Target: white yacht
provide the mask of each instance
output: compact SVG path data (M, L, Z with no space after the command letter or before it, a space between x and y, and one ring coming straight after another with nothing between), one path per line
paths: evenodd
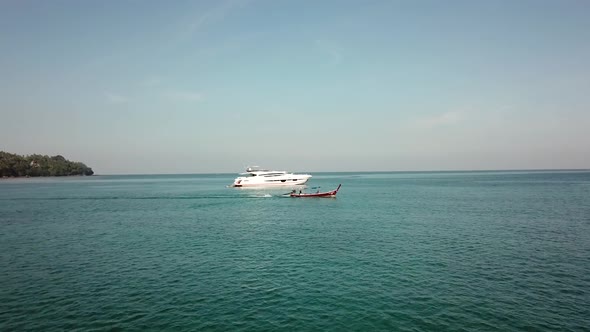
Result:
M279 186L288 186L305 184L312 176L308 174L295 174L284 171L274 171L263 169L257 166L247 168L245 173L239 173L240 176L235 179L232 187Z

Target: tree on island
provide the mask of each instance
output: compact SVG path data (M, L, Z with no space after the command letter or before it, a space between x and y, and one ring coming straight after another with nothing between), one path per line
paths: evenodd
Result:
M2 151L0 151L0 177L23 177L27 176L31 177L50 176L94 175L94 171L83 163L70 161L60 155L52 156L34 154L27 156L22 156Z

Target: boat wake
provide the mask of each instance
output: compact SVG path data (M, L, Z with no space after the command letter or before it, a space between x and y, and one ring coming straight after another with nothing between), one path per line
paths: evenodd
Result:
M265 198L274 197L270 194L266 194L262 195L252 195L248 197L257 198Z

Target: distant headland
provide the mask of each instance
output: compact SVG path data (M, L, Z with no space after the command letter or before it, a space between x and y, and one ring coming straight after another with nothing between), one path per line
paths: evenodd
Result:
M34 155L23 156L2 151L0 151L0 178L11 177L36 177L59 176L94 175L93 169L80 162L69 161L60 155L52 156L33 154Z

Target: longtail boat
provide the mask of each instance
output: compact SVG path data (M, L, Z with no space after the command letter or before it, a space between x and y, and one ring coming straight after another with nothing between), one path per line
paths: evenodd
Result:
M298 194L294 189L294 191L290 193L290 197L295 197L299 198L308 197L327 197L331 198L336 197L336 195L342 184L338 184L340 185L334 190L326 192L319 192L319 191L315 193L302 193L301 190Z

